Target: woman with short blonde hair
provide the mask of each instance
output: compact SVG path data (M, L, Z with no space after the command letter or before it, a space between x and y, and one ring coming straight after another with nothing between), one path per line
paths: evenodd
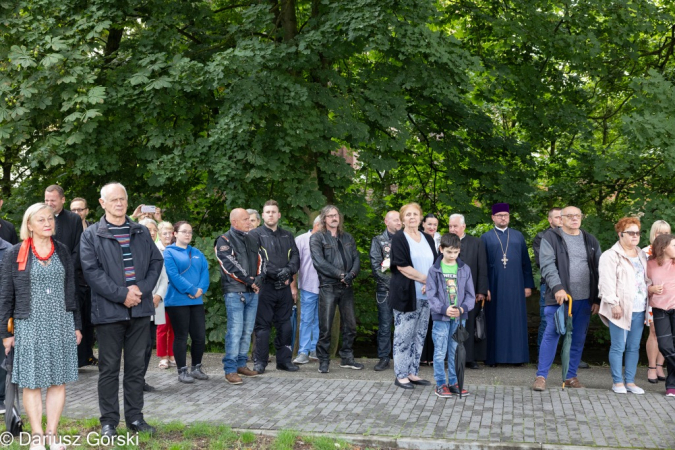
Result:
M437 256L434 242L432 238L418 229L422 216L422 208L416 203L408 203L401 208L400 215L404 228L394 235L391 242L391 260L390 303L393 310L395 326L393 348L394 369L396 377L395 385L403 389L413 389L415 385L428 386L430 382L419 377L420 358L429 323L430 311L425 289L427 274Z
M52 238L55 231L55 218L53 209L46 204L38 203L28 208L24 215L20 231L22 243L13 247L3 259L0 295L0 334L6 355L14 348L14 369L11 380L23 389L23 400L33 435L30 445L32 449L44 449L47 443L51 449L61 450L66 449L58 437L57 428L66 398L65 383L77 381L78 375L77 346L81 340L81 321L75 289L75 274L70 252L66 246ZM42 417L42 388L46 388L47 438L43 436ZM14 335L7 327L11 317L14 321Z

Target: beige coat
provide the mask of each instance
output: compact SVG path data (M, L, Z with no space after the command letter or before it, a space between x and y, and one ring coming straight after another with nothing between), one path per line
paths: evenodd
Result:
M599 263L599 296L601 300L599 314L603 322L608 326L610 321L622 329L630 330L634 298L636 294L635 270L622 246L618 242L602 254ZM643 250L637 248L639 258L645 270L645 281L648 288L652 283L647 276L647 258ZM611 310L616 304L621 305L623 312L621 319L614 319ZM646 300L645 305L645 313L649 305Z
M155 325L162 325L166 324L165 308L164 301L168 288L168 277L164 266L162 266L162 271L155 287L152 292L153 296L158 295L162 298L158 305L155 309L154 320ZM163 255L165 247L161 243L157 242L157 245Z

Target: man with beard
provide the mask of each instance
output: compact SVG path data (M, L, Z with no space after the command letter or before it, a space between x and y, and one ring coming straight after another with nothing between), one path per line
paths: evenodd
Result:
M498 203L492 206L492 217L495 227L482 235L481 239L486 247L489 285L486 305L487 353L486 364L493 367L499 364L510 364L521 365L529 362L529 354L527 328L526 298L530 296L534 284L528 250L524 237L521 233L508 227L510 220L509 204Z
M275 341L277 370L294 371L299 370L298 366L292 363L292 350L291 346L292 330L290 319L294 302L290 284L294 275L298 272L300 263L299 254L293 234L279 227L278 223L281 217L278 204L275 200L269 200L264 204L262 216L263 225L249 232L258 242L261 256L263 260L265 277L259 292L257 313L254 329L256 340L256 345L253 357L254 363L254 371L260 374L264 373L269 357L269 342L272 324L277 330Z

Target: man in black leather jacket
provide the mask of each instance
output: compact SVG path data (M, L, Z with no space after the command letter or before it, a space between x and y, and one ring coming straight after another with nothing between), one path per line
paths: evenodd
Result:
M359 273L360 265L359 256L355 241L351 235L343 231L343 219L337 207L330 204L321 210L321 229L310 237L310 248L313 264L318 274L320 283L319 304L319 326L320 334L317 346L317 356L320 362L319 373L328 373L330 360L329 351L331 336L331 330L336 307L339 307L343 330L340 367L359 370L364 368L363 364L355 362L353 354L353 344L356 334L356 325L354 309L353 281Z
M227 333L225 339L225 354L222 360L227 381L231 384L242 384L241 376L256 377L258 373L249 369L246 365L251 336L255 322L258 302L258 293L263 279L261 258L259 254L259 245L257 239L249 234L250 222L249 214L243 208L236 208L230 212L231 229L216 240L215 251L221 267L221 282L227 313Z
M384 221L386 229L382 234L375 236L372 240L370 252L370 258L373 275L377 283L376 298L378 310L378 333L377 337L379 362L374 367L374 371L383 371L389 367L391 348L391 333L393 317L392 308L388 301L389 289L389 283L391 276L391 272L389 268L389 262L392 236L401 228L400 216L398 211L389 211L386 215Z
M300 263L299 254L293 234L277 226L281 217L277 201L269 200L264 204L262 216L264 224L248 233L259 241L258 242L264 266L264 280L260 288L257 314L254 329L256 344L253 356L255 372L264 373L269 355L269 341L272 324L276 327L277 333L274 343L276 350L277 370L296 371L300 368L291 362L292 354L291 342L292 338L292 329L290 318L294 301L290 285L294 274L298 272Z

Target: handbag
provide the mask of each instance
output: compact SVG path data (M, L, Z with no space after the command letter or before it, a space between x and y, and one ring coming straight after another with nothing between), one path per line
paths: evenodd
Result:
M476 316L475 319L474 336L475 340L480 341L486 339L486 323L484 307L485 300L483 300L481 304L481 309Z

